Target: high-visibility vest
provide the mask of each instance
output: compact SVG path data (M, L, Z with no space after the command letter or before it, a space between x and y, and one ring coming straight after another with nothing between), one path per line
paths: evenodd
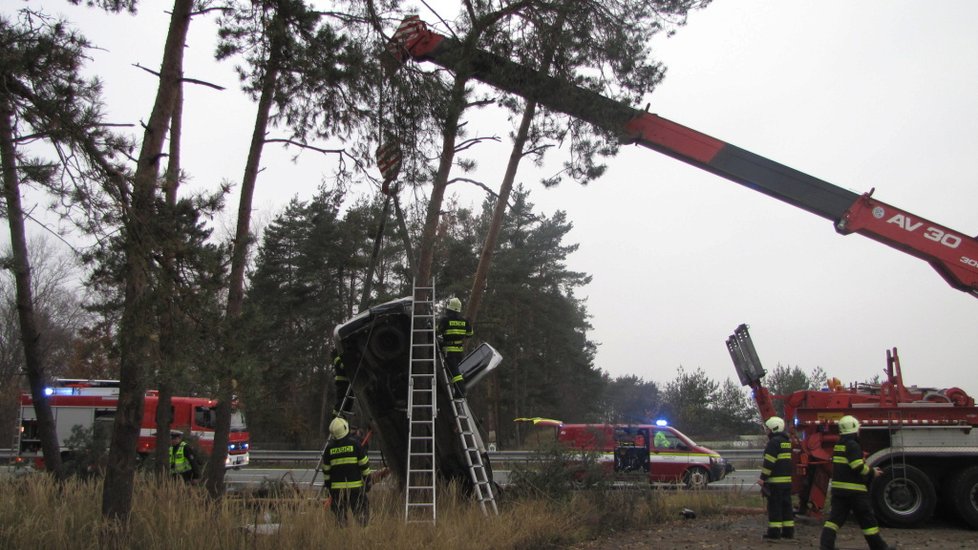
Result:
M171 473L176 474L181 474L192 470L192 465L185 455L186 442L182 441L177 447L175 452L173 445L169 449L169 460Z

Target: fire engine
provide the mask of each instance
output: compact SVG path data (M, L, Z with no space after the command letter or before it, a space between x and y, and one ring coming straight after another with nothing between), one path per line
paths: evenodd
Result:
M844 415L853 415L861 422L860 439L869 466L881 468L883 473L871 484L870 491L876 513L882 523L897 527L915 527L930 518L939 503L952 510L972 528L978 528L978 429L978 409L973 398L959 388L936 389L905 385L896 348L887 351L886 379L879 383L859 383L846 386L834 378L829 380L826 389L797 391L787 396L773 396L761 381L765 374L746 325L742 323L727 340L727 346L742 384L750 387L763 419L776 415L774 400L781 400L784 407L784 419L793 443L793 491L798 495L800 513L818 516L824 507L832 469L833 446L839 437L837 422Z
M723 479L733 468L717 451L701 446L662 419L653 424L566 424L557 420L538 418L517 418L516 422L528 422L539 427L554 427L557 442L571 450L597 453L597 460L605 471L618 475L639 474L650 483L682 484L691 489L702 489L710 483Z
M94 434L107 436L111 431L118 404L119 385L117 380L59 379L45 390L54 418L62 454L70 453L71 449L65 444L75 426L91 429ZM197 440L202 450L209 454L213 448L217 401L202 397L175 397L171 397L171 429L184 432ZM38 463L43 459L38 431L37 421L30 393L22 393L20 405L20 426L16 447L21 457L35 459ZM242 412L236 408L232 415L226 468L239 468L249 463L250 439ZM148 390L145 396L143 418L136 452L145 457L156 449L156 414L159 397L157 390Z

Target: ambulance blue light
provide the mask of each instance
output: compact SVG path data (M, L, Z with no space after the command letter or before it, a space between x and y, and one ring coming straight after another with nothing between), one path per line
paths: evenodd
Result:
M54 392L53 388L47 387L45 388L44 389L44 395L46 396L50 396L54 394Z
M660 419L656 420L655 425L658 426L663 427L668 425L668 424L667 420L663 419Z

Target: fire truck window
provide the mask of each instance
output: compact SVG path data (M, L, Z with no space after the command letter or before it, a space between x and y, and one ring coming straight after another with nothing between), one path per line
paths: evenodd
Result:
M213 409L206 407L195 407L194 422L195 425L203 428L215 429L215 415Z
M230 431L235 432L239 432L246 431L247 429L244 416L241 411L236 411L232 413L230 427Z

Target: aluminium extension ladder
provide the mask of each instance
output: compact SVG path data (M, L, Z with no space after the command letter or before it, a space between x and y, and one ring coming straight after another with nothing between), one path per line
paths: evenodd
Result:
M473 424L471 412L465 397L461 395L451 397L451 409L455 422L456 431L459 435L470 476L479 505L485 515L489 515L489 509L497 516L498 512L492 486L483 458L485 451L484 443L478 430ZM453 395L453 388L448 376L448 371L443 362L440 371L442 382L449 395Z
M408 420L408 447L405 501L405 522L436 522L436 505L435 422L437 414L436 337L434 302L434 287L413 286L407 414Z

